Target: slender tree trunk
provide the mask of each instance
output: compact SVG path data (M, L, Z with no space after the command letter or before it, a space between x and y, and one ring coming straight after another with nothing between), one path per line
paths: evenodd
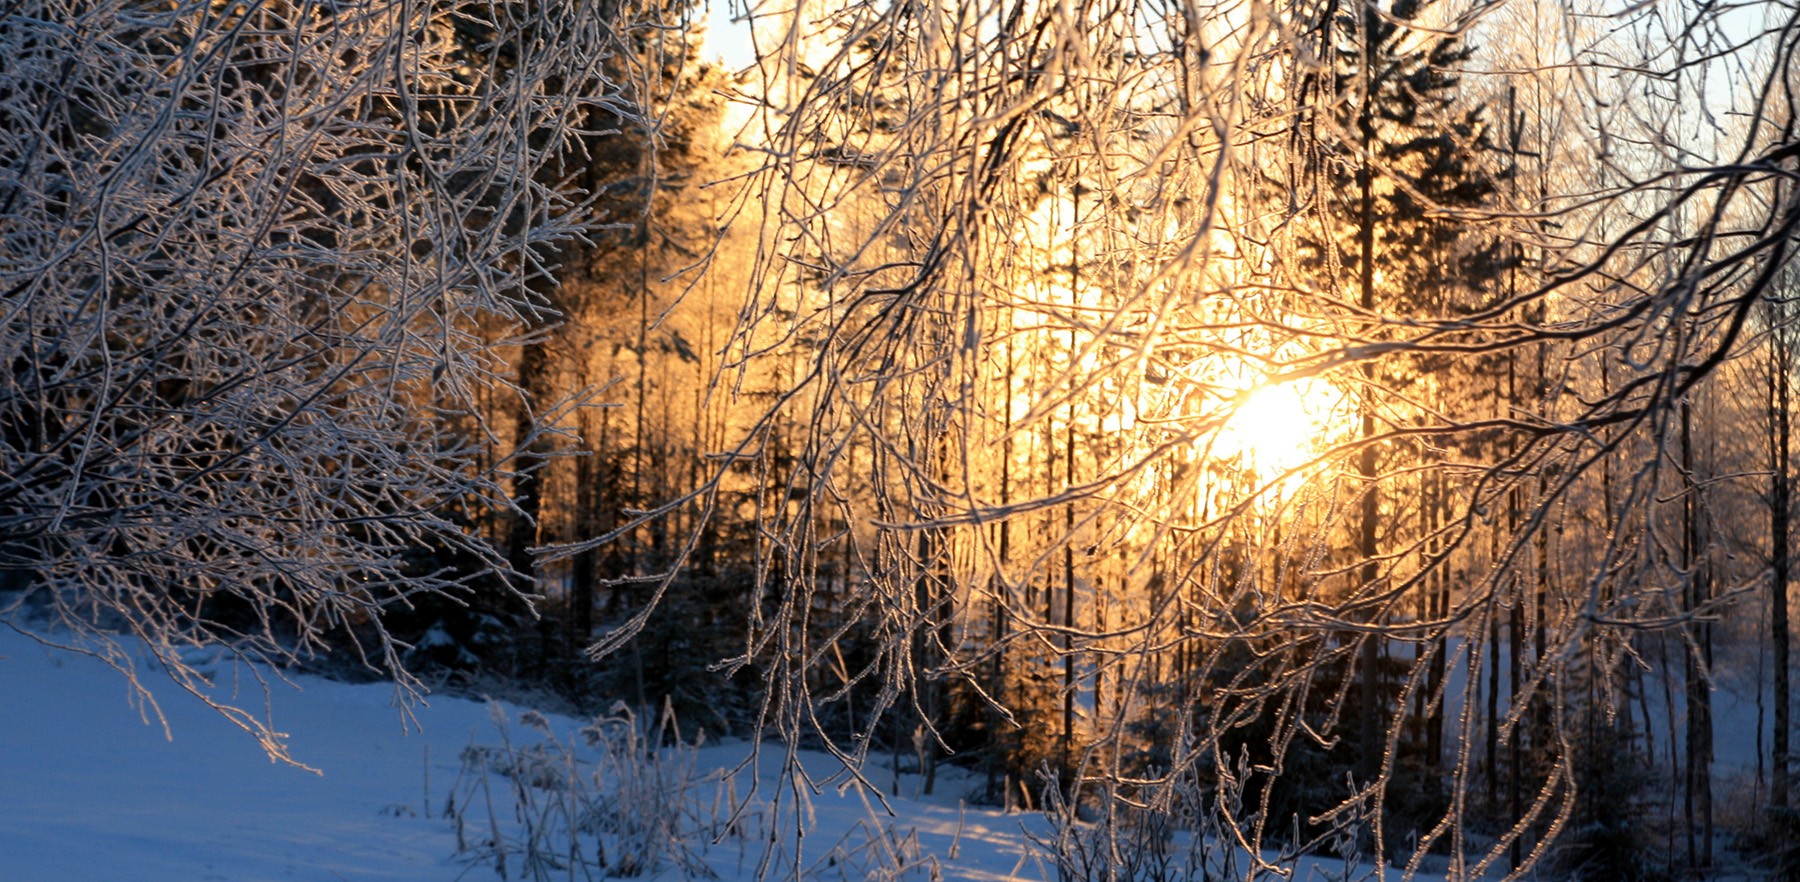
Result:
M547 344L537 340L522 347L518 372L518 384L523 393L515 430L521 448L516 458L518 474L514 481L514 505L518 510L513 519L509 537L509 563L517 574L528 577L533 574L534 567L531 549L538 542L537 525L541 509L542 479L541 472L546 460L545 453L536 438L538 434L537 409L552 396Z
M1790 392L1792 351L1788 345L1788 330L1784 328L1770 334L1769 386L1771 422L1770 453L1771 486L1770 519L1771 551L1771 612L1770 635L1773 653L1774 682L1773 727L1771 746L1772 790L1770 803L1780 810L1789 806L1790 644L1788 619L1791 467L1790 456Z
M1362 27L1363 57L1362 71L1363 89L1358 112L1359 158L1357 177L1359 192L1358 232L1359 252L1359 304L1366 314L1374 311L1375 223L1372 159L1369 154L1374 148L1373 70L1379 20L1374 5L1364 7ZM1383 709L1379 700L1379 673L1380 641L1373 631L1364 635L1360 653L1361 683L1361 755L1358 761L1359 785L1367 787L1375 780L1381 767ZM1361 495L1359 551L1362 561L1359 591L1375 593L1379 570L1377 559L1377 523L1379 515L1376 450L1368 444L1360 452L1358 463ZM1364 440L1375 437L1374 386L1377 380L1375 365L1366 360L1361 367L1360 432ZM1371 608L1370 626L1378 625L1379 611Z
M1064 507L1063 570L1064 597L1062 623L1065 630L1062 643L1063 693L1062 705L1061 763L1063 775L1070 776L1073 769L1072 758L1075 692L1074 615L1075 605L1074 544L1075 510L1073 501ZM1079 349L1073 314L1080 297L1082 261L1078 243L1081 221L1081 198L1082 191L1081 166L1078 159L1074 167L1074 186L1072 192L1072 226L1076 239L1071 245L1071 324L1069 331L1070 382L1072 386L1078 382L1073 368ZM1072 488L1076 485L1075 462L1077 389L1071 388L1063 451L1066 486Z
M1699 483L1694 472L1691 401L1681 403L1681 450L1686 486L1682 550L1687 585L1685 606L1693 618L1694 645L1686 648L1684 669L1686 693L1686 782L1683 807L1687 818L1687 856L1690 870L1703 874L1712 866L1712 798L1711 789L1712 731L1709 671L1711 660L1711 626L1703 620L1710 593L1707 569L1701 558L1703 550Z
M1447 628L1441 630L1436 640L1435 653L1428 672L1429 697L1437 699L1437 705L1430 709L1426 727L1426 767L1436 771L1441 766L1444 744L1446 702L1443 695L1446 678L1449 649ZM1436 568L1429 613L1434 623L1444 620L1449 611L1451 573L1447 561L1440 561ZM1434 470L1432 474L1431 517L1430 527L1434 534L1442 527L1446 508L1444 478L1442 471ZM1433 544L1434 553L1441 552L1441 543L1434 539Z
M1524 670L1522 660L1525 632L1523 591L1516 575L1508 574L1512 597L1507 619L1508 696L1507 713L1511 717L1519 712ZM1515 823L1523 816L1522 770L1523 760L1520 740L1522 727L1516 720L1507 737L1507 789L1508 819ZM1522 487L1515 483L1507 492L1507 537L1517 537L1520 524ZM1516 410L1518 403L1518 383L1516 358L1509 352L1506 372L1507 394L1505 400ZM1522 836L1514 839L1509 851L1510 866L1516 868L1522 863Z
M1004 519L999 522L996 570L989 584L994 606L992 627L994 644L989 690L992 704L987 713L990 739L986 789L988 798L997 800L1005 807L1011 800L1011 779L1007 772L1007 749L1010 739L1001 736L1005 718L999 709L1007 701L1006 678L1007 644L1011 596L1007 572L1010 563L1011 519ZM1015 372L1012 315L1008 309L1004 384L1001 400L1004 439L1001 445L1000 503L1003 507L1011 502L1011 462L1013 454L1012 417Z
M1487 772L1486 785L1487 804L1491 807L1497 806L1500 771L1498 764L1498 734L1500 723L1498 700L1500 661L1500 610L1497 604L1491 604L1488 617L1488 650L1484 659L1487 669L1484 757ZM1490 559L1497 559L1499 550L1499 532L1497 528L1490 531Z
M1522 690L1523 671L1521 647L1524 641L1523 603L1517 597L1508 615L1508 656L1509 690L1508 715L1518 712ZM1508 790L1508 818L1515 823L1523 817L1523 755L1521 743L1522 720L1514 723L1507 736ZM1513 840L1509 854L1511 865L1515 869L1523 862L1522 835Z
M935 640L936 626L927 626L915 631L913 653L919 693L920 728L915 736L921 777L920 794L930 796L935 788L938 753L936 730L941 718L942 684L929 673L936 656ZM919 531L916 545L920 569L915 585L915 601L925 622L948 622L948 617L940 608L944 586L940 584L937 571L942 550L942 538L935 528Z
M629 505L645 508L651 507L645 496L647 377L650 283L650 260L653 196L647 196L636 234L639 261L636 293L639 307L636 341L637 376L634 388L632 469ZM630 642L636 703L644 713L652 713L644 669L644 639L641 635ZM632 575L643 573L651 564L646 560L645 543L640 526L626 537L625 569ZM641 163L642 173L651 180L649 192L654 193L655 162L653 152L648 152ZM620 585L613 590L626 594L628 607L635 608L640 603L636 590Z
M1426 715L1430 696L1429 683L1427 678L1426 687L1415 691L1406 721L1407 747L1412 752L1422 754L1425 740ZM1419 504L1418 526L1423 540L1420 550L1423 565L1428 567L1432 551L1430 539L1431 531L1431 491L1428 472L1421 472L1417 489ZM1434 601L1432 574L1428 569L1414 599L1414 619L1417 624L1431 620L1431 605ZM1424 660L1428 647L1424 642L1414 642L1412 646L1412 666L1414 670Z
M1072 758L1075 688L1074 654L1073 645L1075 583L1073 553L1075 517L1074 504L1064 506L1063 583L1064 589L1061 625L1065 628L1062 642L1063 694L1062 698L1061 765L1064 776L1072 774ZM1074 487L1075 410L1071 399L1064 445L1065 475L1068 486ZM1071 328L1071 353L1075 352L1074 333Z
M1678 736L1675 697L1669 647L1670 638L1666 630L1658 634L1658 655L1657 666L1662 674L1658 678L1662 686L1664 721L1668 734L1665 753L1668 764L1667 779L1670 783L1667 802L1667 845L1667 867L1671 874L1676 868L1676 836L1682 825L1676 814L1680 791L1686 788L1676 786L1676 781L1685 784L1682 774L1682 757L1677 750Z
M518 387L521 391L521 400L515 426L517 450L513 492L513 512L508 537L508 565L524 582L528 593L535 595L539 589L532 550L539 544L538 529L542 510L543 472L549 458L539 437L538 409L553 396L548 344L541 339L522 346L518 371ZM539 676L550 675L551 644L554 640L549 620L540 616L537 621Z
M570 606L568 643L572 652L579 653L593 636L593 613L597 583L598 552L590 547L574 557L569 602ZM577 541L597 535L601 476L603 469L601 459L605 454L598 444L589 444L587 456L581 458L577 463L576 509ZM583 411L581 421L583 439L593 439L591 411Z

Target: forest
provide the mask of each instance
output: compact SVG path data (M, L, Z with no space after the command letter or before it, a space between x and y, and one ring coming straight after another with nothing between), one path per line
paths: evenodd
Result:
M1800 348L1800 3L1783 0L829 0L702 5L678 0L11 0L0 17L0 623L55 644L78 638L132 684L164 676L284 758L264 710L211 699L191 650L216 646L259 663L391 680L402 695L506 690L573 713L619 707L787 750L823 750L864 776L973 772L972 803L1061 818L1061 879L1149 879L1121 856L1174 829L1254 855L1242 878L1275 878L1300 855L1353 853L1450 879L1800 878L1793 737L1794 405Z

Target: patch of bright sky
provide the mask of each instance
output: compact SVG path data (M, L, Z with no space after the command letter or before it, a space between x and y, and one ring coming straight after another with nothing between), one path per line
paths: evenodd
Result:
M723 64L728 71L737 72L750 67L756 63L756 51L751 36L751 19L759 13L760 5L753 0L706 0L704 7L705 39L703 52L708 60L715 60ZM771 14L766 10L760 10L761 15Z

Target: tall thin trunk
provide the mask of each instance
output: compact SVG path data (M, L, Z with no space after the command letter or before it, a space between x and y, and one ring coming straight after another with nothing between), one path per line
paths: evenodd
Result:
M569 626L567 641L571 652L579 653L593 636L593 612L598 576L598 551L589 547L574 557L569 601L570 605ZM588 448L588 455L578 460L575 508L576 540L586 540L598 534L600 488L604 448L591 443ZM582 411L580 420L583 439L593 440L591 411Z
M1442 762L1445 728L1445 708L1444 691L1446 679L1449 648L1447 627L1442 627L1435 642L1435 651L1428 673L1428 694L1438 702L1430 711L1426 726L1426 761L1429 768L1436 770ZM1434 622L1444 621L1449 614L1450 592L1450 575L1447 561L1439 561L1434 572L1429 614ZM1432 473L1433 492L1430 499L1432 515L1429 526L1434 534L1442 527L1447 510L1445 477L1441 469ZM1434 538L1433 554L1442 553L1442 542Z
M1509 691L1508 710L1509 716L1519 712L1523 678L1522 649L1525 628L1523 605L1516 597L1508 616L1508 659ZM1523 754L1521 742L1522 721L1516 721L1507 736L1508 792L1508 818L1516 824L1523 816ZM1515 869L1522 864L1522 835L1513 840L1509 854L1511 865Z
M1362 70L1363 90L1358 111L1359 159L1357 178L1359 193L1358 233L1359 249L1359 304L1366 314L1374 310L1375 223L1372 152L1375 143L1373 77L1379 20L1374 5L1364 6L1362 28ZM1375 632L1364 634L1360 654L1361 680L1361 755L1358 759L1359 785L1368 786L1378 777L1382 758L1381 741L1383 709L1379 701L1379 661L1381 644ZM1358 463L1361 494L1359 552L1362 557L1359 590L1374 595L1379 574L1377 555L1377 523L1379 515L1376 450L1370 443L1360 451ZM1375 436L1374 387L1377 379L1374 363L1366 361L1361 365L1360 436L1366 441ZM1370 625L1376 624L1380 613L1372 608Z
M1500 774L1498 763L1498 734L1500 723L1498 702L1500 660L1500 611L1497 604L1490 604L1488 618L1488 650L1484 659L1487 669L1484 758L1486 771L1486 798L1489 806L1497 805ZM1500 547L1498 527L1490 530L1490 560L1497 561Z
M1532 539L1535 559L1529 677L1535 678L1540 671L1547 651L1551 556L1549 541L1551 529L1547 523L1539 523ZM1543 761L1550 761L1547 752L1551 749L1549 700L1541 683L1533 692L1528 708L1527 749ZM1540 343L1537 348L1533 391L1537 412L1545 418L1549 417L1547 368L1548 344ZM1549 506L1549 478L1540 470L1535 485L1534 510ZM1513 790L1515 819L1522 810L1522 770L1515 764ZM1524 834L1514 841L1514 866L1518 865L1528 842ZM1535 308L1533 322L1541 327L1545 321L1545 306L1541 300ZM1515 744L1520 737L1515 733Z
M1062 644L1063 690L1061 748L1061 765L1064 776L1072 775L1072 760L1075 690L1074 626L1075 590L1073 536L1076 518L1072 501L1064 507L1063 583L1064 588L1062 625L1065 629ZM1071 385L1063 452L1066 487L1076 487L1075 466L1077 379L1074 368L1079 346L1073 317L1080 298L1082 261L1079 246L1082 185L1080 161L1074 165L1074 185L1072 189L1072 228L1076 239L1071 244L1071 313L1068 352L1070 360L1069 381Z
M1509 717L1518 713L1522 682L1521 652L1524 639L1523 605L1516 576L1508 573L1512 596L1507 618L1508 697L1507 710ZM1515 722L1507 737L1508 818L1516 824L1522 816L1522 755L1520 741L1520 726ZM1520 409L1516 352L1509 350L1506 356L1506 393L1498 402L1506 417L1516 417ZM1522 486L1516 482L1507 490L1507 520L1506 533L1509 542L1517 537L1521 518ZM1509 136L1511 153L1515 160L1521 154L1522 118L1516 110L1516 91L1509 88L1507 95ZM1515 244L1513 258L1507 270L1508 299L1517 297L1518 268L1522 260L1521 247ZM1513 840L1509 850L1510 867L1516 868L1521 865L1523 835ZM1506 454L1510 458L1516 451L1514 442L1509 438ZM1513 179L1513 202L1518 202L1517 175Z
M1549 543L1550 529L1548 523L1539 526L1534 537L1534 548L1536 559L1534 594L1532 653L1534 667L1542 661L1547 650L1547 622L1549 607L1551 556ZM1546 362L1548 345L1540 343L1537 354L1535 391L1540 414L1548 421ZM1547 726L1547 709L1542 699L1533 702L1533 738L1542 738L1542 729ZM1536 479L1536 506L1549 507L1549 477L1541 470ZM1539 309L1537 323L1543 323L1543 311Z
M1676 857L1676 831L1682 826L1675 814L1680 791L1685 788L1675 786L1675 782L1682 781L1682 758L1677 749L1677 724L1673 677L1669 674L1672 666L1669 656L1669 634L1664 630L1658 634L1658 667L1663 675L1657 678L1662 685L1664 717L1663 721L1669 734L1665 754L1668 764L1668 781L1672 783L1668 789L1667 822L1665 826L1667 833L1667 863L1670 870L1674 870Z
M1431 490L1428 471L1421 471L1417 488L1419 502L1418 525L1422 541L1420 546L1421 566L1426 568L1414 601L1414 622L1421 625L1431 619L1431 605L1435 599L1432 590L1432 573L1429 568L1432 551L1431 540ZM1412 752L1422 754L1425 740L1425 720L1430 694L1428 680L1425 687L1414 692L1406 720L1407 746ZM1428 648L1425 642L1414 642L1412 646L1412 669L1416 670L1421 662L1425 662Z
M1691 872L1699 867L1697 832L1695 822L1696 796L1695 776L1699 765L1698 758L1699 740L1696 736L1695 696L1697 675L1691 647L1684 647L1683 660L1685 740L1684 747L1682 802L1686 863ZM1682 402L1680 416L1680 455L1685 486L1681 543L1681 561L1686 581L1682 593L1682 610L1691 615L1694 607L1693 581L1695 577L1694 552L1695 539L1693 498L1696 491L1692 468L1691 424L1691 404Z
M1683 807L1686 817L1688 863L1691 870L1703 872L1712 865L1712 798L1711 789L1712 731L1709 671L1711 660L1711 627L1702 619L1711 594L1707 569L1701 558L1703 550L1699 483L1694 472L1692 434L1692 403L1681 403L1681 454L1686 486L1682 548L1686 582L1686 609L1693 618L1694 644L1684 653L1685 663L1687 757Z
M1053 419L1044 419L1044 443L1045 461L1043 474L1046 492L1054 492L1055 477L1059 470L1057 438ZM1041 595L1043 621L1052 625L1057 623L1059 615L1057 584L1057 575L1051 570L1047 570L1044 575ZM1043 676L1046 687L1051 683L1056 662L1054 638L1051 634L1041 645L1045 653ZM1056 525L1056 514L1054 510L1046 510L1043 524L1044 536L1053 535ZM1066 731L1058 733L1058 745L1064 744ZM1053 705L1045 708L1046 716L1056 713ZM1059 767L1058 774L1063 774Z
M998 799L1004 805L1011 801L1011 776L1005 773L1007 738L1002 737L1001 729L1006 719L999 709L1006 703L1006 664L1011 594L1007 572L1010 563L1011 519L1002 519L998 526L997 562L990 586L993 603L992 638L994 642L989 689L992 704L987 713L990 739L986 791L989 799ZM1015 373L1015 352L1013 344L1012 313L1007 311L1005 379L1001 402L1004 438L1001 445L1000 503L1003 507L1011 502L1011 461L1013 454L1012 413Z
M1513 596L1507 617L1508 698L1507 705L1508 717L1519 713L1523 679L1522 651L1525 640L1524 604L1517 575L1509 575ZM1516 720L1507 737L1507 768L1508 818L1515 823L1521 818L1523 809L1521 727ZM1520 526L1523 487L1515 483L1507 493L1507 537L1516 537ZM1516 357L1509 352L1506 371L1507 393L1505 400L1516 413L1518 404L1518 383ZM1513 840L1509 852L1510 865L1514 868L1520 866L1523 857L1522 836Z
M523 582L528 593L535 595L538 591L533 550L539 543L538 530L542 513L543 472L548 460L541 438L537 410L553 396L548 344L540 338L522 347L518 372L518 386L522 394L515 428L518 449L512 499L514 508L508 535L508 565ZM537 624L539 674L548 674L550 650L553 639L548 619L539 618Z
M1783 328L1770 335L1771 354L1769 380L1771 426L1770 449L1771 492L1770 513L1771 559L1771 612L1770 635L1773 653L1774 680L1773 725L1771 748L1772 781L1771 804L1779 810L1789 805L1790 647L1788 612L1789 576L1791 464L1790 459L1790 424L1792 352L1788 345L1789 329Z
M1064 591L1061 623L1064 629L1062 644L1063 687L1062 706L1062 726L1060 746L1062 771L1065 776L1072 774L1072 760L1075 684L1073 640L1075 588L1073 538L1075 523L1074 504L1064 505L1063 580ZM1069 487L1075 486L1074 463L1075 430L1074 426L1075 416L1074 399L1071 398L1065 431L1064 454L1065 479ZM1075 333L1071 327L1070 336L1070 352L1072 357L1076 350Z
M913 634L913 663L917 672L918 708L921 717L919 732L915 735L921 778L921 795L931 796L935 788L938 754L937 729L941 721L942 685L931 673L936 652L938 626L922 626ZM946 623L948 618L939 607L944 600L939 571L943 540L937 529L919 530L916 547L920 569L915 582L915 601L923 621Z
M631 505L650 508L644 496L645 450L645 424L647 389L647 337L649 324L648 311L649 297L650 205L647 197L638 243L640 260L638 292L639 314L637 341L637 375L635 388L633 466L631 484ZM650 707L644 668L642 639L631 641L632 663L637 704L648 713ZM635 535L631 538L628 568L634 575L642 572L645 567L641 538ZM631 599L631 606L637 606L636 598Z

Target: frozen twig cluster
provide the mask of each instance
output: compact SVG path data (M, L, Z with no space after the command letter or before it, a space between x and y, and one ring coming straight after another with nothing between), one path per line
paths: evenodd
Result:
M1358 828L1345 848L1418 868L1435 849L1460 873L1528 872L1573 821L1577 743L1614 719L1651 643L1687 671L1689 740L1700 743L1712 620L1765 576L1713 531L1751 491L1719 444L1700 466L1692 410L1737 414L1724 369L1771 332L1757 305L1793 298L1784 277L1800 240L1796 75L1800 20L1791 4L1764 4L1758 24L1676 4L1389 3L924 3L845 0L770 17L763 81L762 257L734 351L743 367L786 378L738 455L783 451L760 514L766 565L742 665L767 662L766 723L791 738L811 730L854 761L911 727L932 750L949 749L948 721L980 719L1006 776L1050 762L1066 814L1094 799L1132 804L1181 769L1234 780L1238 798L1212 801L1216 829L1248 850ZM1271 385L1306 388L1313 422L1301 457L1271 467L1225 441L1235 414ZM1695 747L1684 787L1699 813L1706 756ZM850 735L821 723L850 709ZM1340 768L1299 770L1325 754Z
M0 7L0 449L0 573L17 592L0 595L9 621L43 613L124 670L133 662L109 635L135 634L184 688L204 688L181 648L219 641L249 657L282 663L312 653L327 632L372 634L364 659L409 683L376 611L422 593L455 593L470 573L419 571L408 559L422 548L455 548L502 571L506 565L466 530L475 513L504 506L505 458L478 455L504 439L488 432L478 400L510 389L500 337L541 305L527 292L550 272L545 262L596 224L581 195L559 185L598 111L630 113L604 69L618 39L622 9L604 2L534 4L429 0L180 0L176 2L25 0ZM222 707L279 755L280 743L253 715Z
M489 705L499 743L493 746L472 744L462 752L462 769L445 802L444 815L456 824L459 858L492 866L502 878L543 879L652 878L672 869L691 879L713 878L715 873L702 859L711 843L728 838L730 825L720 814L737 808L722 805L723 783L696 770L698 742L685 743L672 715L652 726L621 706L611 715L596 718L566 741L558 739L547 716L527 710L518 722L530 732L513 733L503 707Z

